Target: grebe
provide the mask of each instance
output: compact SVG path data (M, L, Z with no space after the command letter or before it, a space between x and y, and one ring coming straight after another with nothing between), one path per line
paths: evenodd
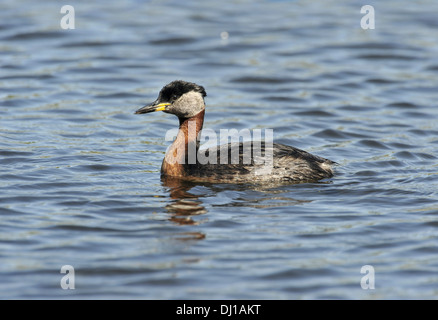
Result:
M162 111L176 115L180 122L178 134L166 153L162 163L161 172L162 178L175 178L196 181L236 183L249 182L310 182L332 177L333 173L332 167L335 162L283 144L259 142L250 142L251 147L260 147L261 154L271 154L270 166L266 169L266 163L262 164L256 159L255 152L251 157L249 163L244 158L244 150L249 145L242 143L228 144L206 150L204 154L208 158L213 152L216 161L209 162L199 161L197 156L195 160L190 161L190 152L198 154L199 148L199 134L202 129L205 111L205 104L204 99L206 92L202 86L189 82L178 80L170 83L163 87L159 93L158 98L152 103L137 110L134 114L139 114ZM230 160L234 148L238 148L238 163ZM227 158L226 163L221 162L220 154L225 152Z

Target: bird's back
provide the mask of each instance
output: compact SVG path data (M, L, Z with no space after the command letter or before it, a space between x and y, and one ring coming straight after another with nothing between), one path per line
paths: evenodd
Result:
M223 145L205 150L200 150L201 158L198 156L196 164L184 164L185 176L192 180L197 180L217 182L305 182L316 181L333 176L332 166L336 163L332 161L293 147L277 143L267 144L264 142L249 142L245 143L236 143Z

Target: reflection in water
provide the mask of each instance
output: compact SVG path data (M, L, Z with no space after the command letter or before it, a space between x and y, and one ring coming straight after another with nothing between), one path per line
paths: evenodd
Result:
M283 207L288 208L312 202L313 200L292 198L284 195L290 192L291 184L274 183L264 184L216 184L203 182L185 181L177 178L161 176L162 185L169 189L171 202L165 207L170 216L168 220L181 226L194 226L202 224L208 220L206 217L199 220L199 216L206 214L208 211L205 207L202 198L206 196L204 191L202 195L197 195L189 191L196 187L203 187L208 189L208 195L212 193L216 195L223 193L227 201L224 203L216 203L211 207L231 207L274 208ZM202 232L190 230L185 232L178 233L175 239L184 241L189 240L200 240L206 238L206 232ZM330 184L330 181L320 181L320 182L309 184L294 184L298 192L301 187L309 188L310 184L319 189L323 185Z
M170 197L173 201L165 207L171 216L168 220L180 225L198 225L206 221L206 219L198 220L194 220L192 217L201 215L207 213L207 211L200 200L198 200L198 196L192 194L188 191L194 186L193 183L189 183L176 178L166 177L162 177L162 184L170 189ZM205 234L198 232L185 232L180 234L180 236L176 239L183 240L199 240L205 238Z
M296 199L289 197L282 196L282 194L289 191L289 188L284 189L284 184L276 183L278 184L224 184L198 183L191 181L185 181L177 178L167 177L162 177L162 184L170 189L170 198L174 201L166 206L167 211L171 214L170 221L174 222L181 225L199 225L208 219L199 220L195 221L192 217L201 215L208 212L199 198L200 197L189 192L191 188L201 185L208 188L216 194L223 192L233 191L235 197L229 197L229 202L221 204L215 204L214 207L249 207L260 208L289 207L306 203L311 202L311 200L303 199ZM191 233L186 233L199 239L200 235L195 235ZM314 184L319 185L330 182L320 182Z
M255 199L244 198L240 198L238 202L234 202L231 204L223 204L215 205L215 207L228 207L226 206L240 207L266 208L288 207L305 203L311 202L311 200L300 200L287 197L270 196L268 197L263 197Z

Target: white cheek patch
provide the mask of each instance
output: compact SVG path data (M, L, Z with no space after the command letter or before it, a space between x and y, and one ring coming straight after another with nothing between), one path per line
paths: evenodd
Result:
M189 118L194 116L205 108L204 101L202 95L198 92L192 91L182 95L181 97L174 102L172 108L175 114L182 117Z

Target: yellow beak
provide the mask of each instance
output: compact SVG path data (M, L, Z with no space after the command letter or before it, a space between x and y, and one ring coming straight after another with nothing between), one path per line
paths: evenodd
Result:
M165 110L167 106L171 105L171 103L160 103L156 104L155 102L153 103L145 106L135 111L135 114L140 114L153 112L158 111L163 111Z

